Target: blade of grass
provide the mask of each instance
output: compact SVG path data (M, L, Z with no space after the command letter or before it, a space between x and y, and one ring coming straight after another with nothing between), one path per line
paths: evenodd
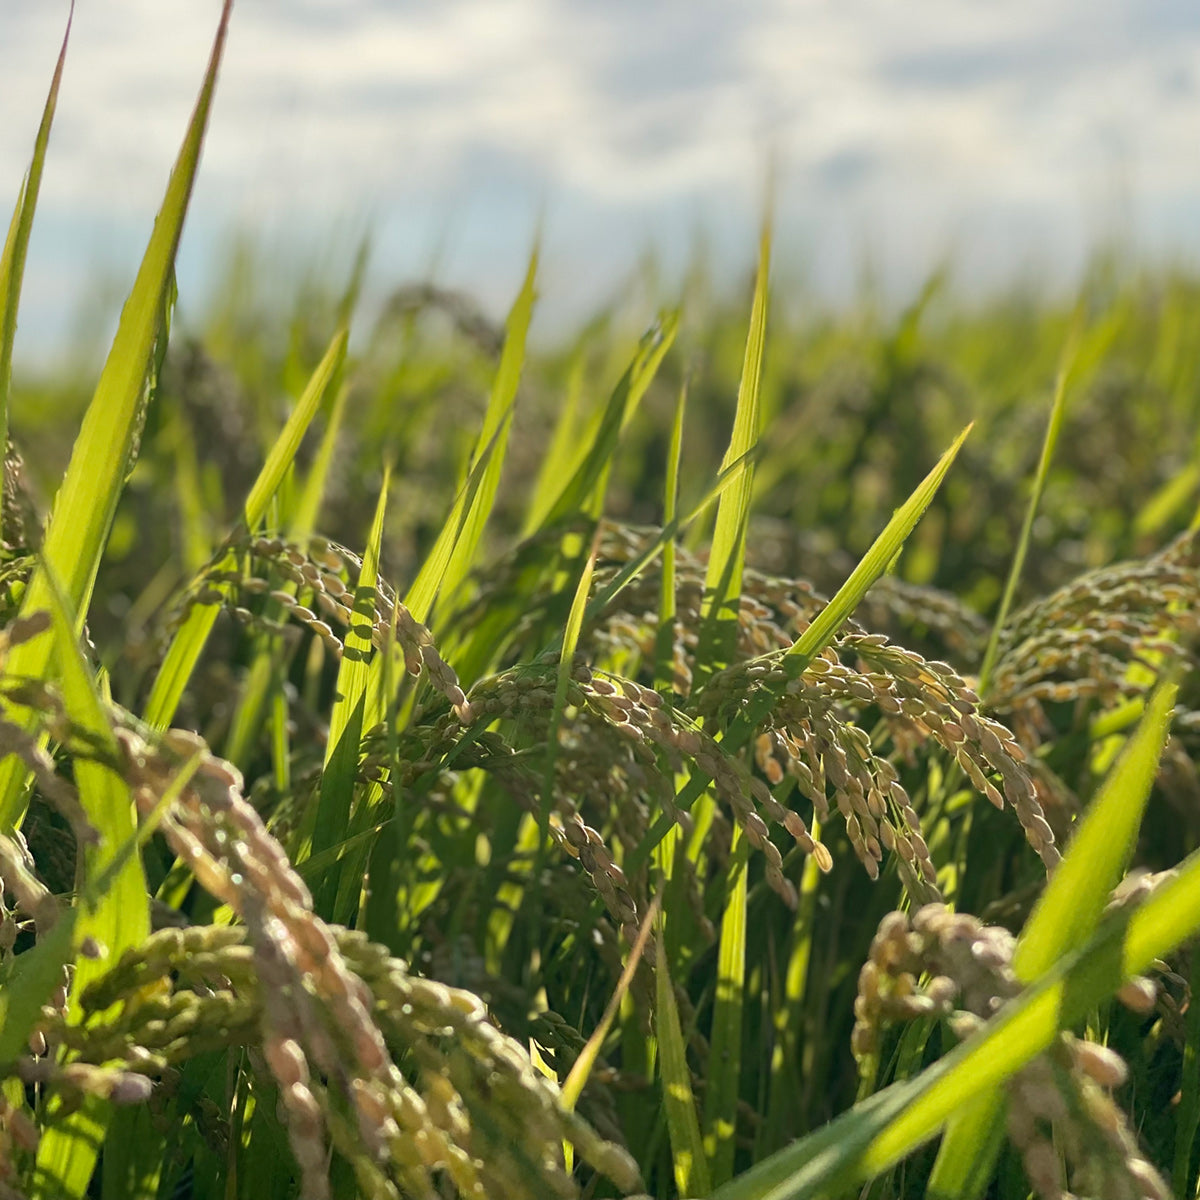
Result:
M308 537L315 529L338 437L341 429L349 395L349 386L343 382L337 389L327 422L311 469L307 477L299 500L290 522L291 536L301 541Z
M678 325L678 313L667 314L643 337L631 363L611 395L576 470L561 489L538 532L562 522L577 521L581 515L597 518L601 509L608 474L622 428L639 403L674 338ZM505 635L522 614L519 603L506 601L493 607L466 635L458 649L447 656L467 689L489 668ZM522 584L534 589L545 571L557 572L561 556L554 548L528 569Z
M1129 861L1170 728L1177 685L1165 681L1153 693L1145 715L1079 823L1068 852L1049 881L1018 942L1012 965L1018 978L1027 983L1046 970L1072 946L1085 942L1097 927L1113 889L1120 882Z
M432 550L426 557L404 600L405 605L418 621L426 621L436 598L443 589L452 592L445 584L464 535L471 529L475 540L466 563L468 569L477 549L478 541L493 507L503 462L493 467L494 459L505 452L519 378L521 360L534 297L532 262L530 273L509 317L509 336L505 344L506 353L511 348L511 355L501 361L481 431L472 455L470 471L441 530ZM520 356L512 337L520 336Z
M73 998L114 963L127 948L140 945L150 933L150 910L145 877L139 855L127 853L127 846L136 845L138 834L129 787L114 769L102 761L77 756L72 767L80 804L99 837L97 845L83 849L82 913L79 925L79 937L93 936L100 948L100 954L77 963L71 994ZM50 590L52 622L59 650L56 660L64 708L74 727L92 742L109 762L119 761L118 747L91 671L78 644L66 596L48 565L45 569ZM104 894L92 895L101 886Z
M231 723L223 756L243 767L271 707L277 703L287 704L281 689L281 676L287 652L283 638L278 633L258 637L244 688ZM303 544L314 531L349 393L349 387L343 382L337 390L316 456L289 522L289 533L293 541ZM266 606L265 617L268 622L280 620L283 615L282 606L272 599ZM282 589L295 594L297 585L285 582Z
M343 369L348 340L348 330L343 325L335 333L325 354L312 375L299 401L272 446L244 505L243 520L247 530L254 531L264 519L269 504L294 461L301 442L331 383Z
M70 991L69 1015L78 1019L78 998L90 982L104 974L129 949L141 945L151 932L149 898L140 855L131 851L139 842L128 785L107 763L79 757L74 760L74 777L79 801L100 840L83 851L84 874L75 932L78 939L93 938L101 953L77 958ZM118 748L91 673L78 644L68 602L49 564L42 565L50 596L64 709L77 730L90 739L111 762L118 760ZM81 1197L89 1184L112 1107L106 1105L89 1105L46 1130L40 1142L37 1159L38 1168L57 1180L62 1195Z
M98 567L136 445L147 377L164 320L166 302L172 287L173 264L193 184L231 11L231 0L225 2L199 97L138 274L124 308L112 346L84 419L52 511L43 546L44 561L63 583L66 598L80 628L85 621ZM0 829L10 828L23 817L24 766L13 756L0 765ZM7 666L13 674L42 678L54 643L36 638L14 649ZM45 571L37 570L23 599L22 613L37 611L48 607L49 589Z
M676 1185L681 1197L708 1196L711 1191L706 1159L686 1056L686 1051L662 935L656 939L656 986L655 1029L659 1047L660 1076Z
M813 950L818 890L821 873L815 858L807 857L804 864L799 891L799 901L792 927L792 945L783 982L783 1002L776 1008L774 1016L775 1040L769 1067L769 1088L764 1134L769 1146L783 1143L789 1119L795 1120L795 1097L800 1088L800 1046L798 1036ZM810 825L810 834L816 843L821 840L821 824L815 817Z
M1021 935L1013 959L1013 970L1021 982L1032 982L1073 947L1086 943L1098 926L1111 892L1123 875L1135 841L1169 730L1177 685L1165 682L1156 689L1145 715L1078 826L1070 850L1056 870ZM1003 1095L994 1091L981 1094L951 1119L929 1182L930 1197L973 1197L981 1194L993 1170L1000 1139L989 1136L1002 1127Z
M313 829L311 851L315 855L340 842L348 826L356 776L373 645L377 574L390 479L390 463L386 467L352 607L355 619L348 631L337 681L337 698L333 706ZM337 896L342 864L339 859L313 888L315 910L327 915Z
M29 1035L42 1016L41 1010L63 978L63 967L74 960L78 941L76 930L78 910L70 909L62 913L52 929L40 936L35 947L14 957L6 968L0 991L0 1061L12 1062L28 1052Z
M440 585L447 596L454 596L473 565L484 529L493 509L505 458L520 377L525 357L527 335L536 296L535 285L539 254L535 250L531 257L524 281L507 319L504 346L478 440L472 458L472 467L488 452L488 460L481 480L458 533Z
M706 574L700 633L695 665L697 684L701 687L714 672L728 666L733 657L745 556L745 543L754 483L754 470L751 462L731 487L724 492L718 505ZM757 444L762 430L760 397L767 314L771 235L769 223L765 223L761 237L757 276L733 428L722 468L749 455Z
M716 996L714 1000L710 1075L706 1092L704 1143L711 1185L719 1186L732 1176L733 1169L743 1033L742 1025L746 962L747 847L736 825L726 880L727 891L721 925ZM699 642L694 660L698 686L732 661L735 646L748 525L753 488L753 461L749 461L735 483L725 490L718 504L706 576ZM771 236L769 223L765 223L760 242L758 270L732 433L721 468L749 458L759 439L761 431L760 395L767 312Z
M996 614L979 675L979 695L986 697L996 660L1000 635L1009 615L1032 537L1034 523L1044 490L1065 415L1069 381L1079 348L1079 328L1077 322L1072 328L1060 358L1051 410L1029 501L999 608Z
M668 698L674 690L674 628L676 616L675 537L673 533L663 541L658 626L655 649L655 688ZM664 495L663 533L675 524L678 499L678 484L682 445L683 425L688 393L686 376L677 399L668 449Z
M30 166L22 183L0 260L0 453L5 453L8 441L8 415L12 360L20 297L28 248L50 134L57 102L73 17L74 4L72 0L64 36L36 137Z
M539 850L547 845L549 837L549 821L554 792L554 779L559 743L559 732L565 711L575 652L581 630L599 543L599 529L597 529L578 581L563 638L557 671L553 712L547 738L547 750L545 771L539 810Z
M973 426L972 422L961 432L932 470L897 511L842 587L786 653L795 666L807 665L826 648L873 584L885 571L932 500Z
M597 494L602 498L606 476L616 450L620 433L636 409L673 342L678 329L679 313L665 313L642 338L632 361L611 395L606 405L587 453L574 474L566 482L541 525L544 529L561 520L584 512L594 516L598 515Z
M556 497L555 487L558 481L570 475L578 450L578 432L579 410L583 390L585 359L582 346L576 352L568 374L564 398L550 443L542 459L531 494L528 510L521 531L522 538L528 537L542 525Z
M473 508L496 449L495 436L475 463L432 549L423 562L417 576L405 597L404 603L417 621L426 621L435 599L442 589L448 567L469 513Z
M561 1088L561 1102L566 1109L573 1110L593 1068L642 958L661 905L661 895L656 895L647 909L639 931L613 993L598 1024L580 1052Z
M743 1034L742 1023L746 968L746 939L748 846L739 827L735 825L726 880L728 889L721 924L708 1082L706 1094L704 1142L711 1184L718 1187L730 1179L733 1173Z
M805 1200L845 1192L889 1169L926 1141L935 1136L955 1111L979 1092L1002 1083L1050 1046L1060 1029L1079 1021L1132 976L1200 930L1200 856L1191 856L1182 875L1151 897L1141 909L1110 921L1085 949L1066 959L1008 1005L973 1036L914 1079L887 1087L815 1132L766 1159L715 1193L712 1200Z

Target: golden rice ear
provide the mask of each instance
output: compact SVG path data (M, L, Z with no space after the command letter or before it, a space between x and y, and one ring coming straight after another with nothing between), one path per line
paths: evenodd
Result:
M1147 664L1169 669L1192 659L1191 642L1200 626L1200 531L1182 534L1155 555L1090 572L1016 613L1002 630L989 708L1001 718L1021 725L1033 750L1050 730L1044 711L1047 706L1084 701L1094 705L1093 724L1115 730L1138 716L1132 704L1146 697L1156 677Z
M960 1040L971 1036L1022 987L1011 965L1017 940L1007 930L986 926L974 917L932 903L909 915L893 912L882 919L859 977L851 1045L863 1079L873 1081L880 1065L880 1054L891 1027L932 1018L946 1020ZM1063 1032L1044 1055L1035 1059L1007 1081L1007 1133L1022 1159L1030 1183L1039 1196L1055 1200L1069 1187L1074 1193L1104 1195L1168 1195L1166 1184L1142 1154L1128 1119L1108 1094L1128 1079L1128 1065L1110 1048Z

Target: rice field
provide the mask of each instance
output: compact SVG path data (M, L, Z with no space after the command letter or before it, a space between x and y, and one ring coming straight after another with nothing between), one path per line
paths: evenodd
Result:
M228 288L187 328L173 327L174 266L223 45L228 4L196 106L108 356L96 377L11 369L24 265L64 62L61 58L0 262L0 409L5 455L0 561L0 1199L211 1200L682 1197L740 1200L1194 1196L1200 1184L1200 976L1190 947L1200 927L1200 700L1195 669L1200 591L1200 278L1098 261L1070 303L1027 294L967 307L938 276L899 316L865 302L848 316L801 310L771 288L772 229L765 220L750 294L734 304L695 280L644 329L617 304L553 348L529 341L538 301L537 252L502 324L435 285L401 285L379 312L363 312L361 259L290 297L247 289L254 261L231 252Z

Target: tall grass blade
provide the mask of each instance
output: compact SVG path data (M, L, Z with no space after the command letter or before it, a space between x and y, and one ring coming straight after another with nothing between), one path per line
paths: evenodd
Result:
M69 909L62 914L57 922L30 950L9 959L0 975L0 1053L2 1062L12 1062L27 1052L29 1035L42 1016L41 1009L62 980L63 967L74 960L77 941L75 931L78 915L78 909Z
M312 854L319 854L343 839L349 825L372 659L377 575L390 480L390 465L385 468L382 484L355 594L353 609L355 619L347 635L337 682L337 698L333 706L312 836ZM337 896L342 866L339 859L313 887L315 910L328 914Z
M331 383L340 373L344 363L348 340L348 330L343 326L337 330L321 361L313 373L298 403L271 447L263 466L244 504L243 520L247 529L252 531L258 528L266 516L268 506L295 460L301 442Z
M482 533L493 508L501 475L525 351L526 340L536 296L535 285L538 256L533 254L521 289L507 318L505 343L482 426L473 451L468 476L430 554L426 557L404 601L417 621L425 622L440 591L452 596L473 564Z
M693 525L748 468L755 456L753 451L726 468L698 503L684 517L677 516L667 522L638 555L623 566L604 588L598 590L589 602L584 621L594 620L612 600L666 550L678 535Z
M663 315L657 324L644 335L630 365L614 389L586 443L579 465L559 490L538 530L584 516L597 519L602 508L608 476L621 432L639 404L674 339L678 326L678 313ZM471 630L458 654L450 656L453 665L465 687L472 685L493 661L497 646L520 615L518 605L506 603L493 608ZM530 586L534 586L545 563L530 569ZM551 564L560 557L554 552L550 557Z
M700 640L696 658L698 679L701 684L715 671L729 665L733 655L745 557L746 536L754 481L753 462L721 497L718 507L706 574ZM761 434L760 396L766 328L771 237L769 225L765 225L761 236L758 269L733 428L722 469L751 454Z
M658 624L655 649L655 688L668 696L674 688L674 625L676 617L676 559L675 534L674 530L663 543ZM686 377L678 396L672 425L667 458L663 508L663 533L676 522L679 472L682 449L683 425L687 402L688 387Z
M705 1107L705 1147L712 1186L719 1186L731 1178L733 1172L742 1054L743 1029L742 1024L745 985L748 866L748 846L739 828L735 827L726 879L728 890L721 923L710 1057L710 1067Z
M83 850L84 873L75 932L77 938L92 937L100 948L99 956L76 958L69 1000L72 1016L78 1016L77 999L87 985L110 969L127 949L142 945L151 928L146 881L137 847L139 837L127 784L108 764L80 757L74 763L75 784L82 807L99 837L98 845ZM43 567L48 584L64 707L74 726L114 761L118 757L117 745L90 671L76 640L73 616L51 567ZM61 1195L82 1196L94 1171L98 1148L110 1111L109 1105L90 1104L45 1132L38 1150L38 1169L59 1181Z
M996 659L1000 634L1008 618L1032 537L1033 526L1045 487L1065 415L1069 381L1079 348L1078 325L1072 328L1059 363L1050 415L1025 515L1003 594L993 625L979 675L979 695L986 697Z
M598 548L599 530L597 530L580 574L563 636L557 671L553 712L547 739L546 767L539 810L539 831L540 845L545 846L549 835L549 821L553 798L560 728L564 716L575 653L583 623Z
M524 539L542 526L556 498L559 480L569 476L578 452L578 435L579 411L583 389L585 361L581 347L576 351L567 379L565 394L551 440L542 459L531 495L521 534Z
M136 447L147 381L173 281L173 264L196 171L233 0L226 0L200 94L135 282L125 305L109 355L86 413L50 517L43 548L45 566L62 581L66 598L80 628L85 620L101 556ZM24 767L11 756L0 767L0 829L11 828L23 816ZM9 660L9 671L39 679L44 675L53 643L47 639L34 639L16 648ZM36 570L23 599L22 613L38 611L49 607L50 587L45 570Z
M74 4L72 0L64 36L36 137L31 163L21 187L0 260L0 454L5 453L8 441L8 413L12 360L20 297L28 248L50 134L56 107L70 33Z
M531 256L524 281L507 319L504 346L478 440L472 458L472 467L488 452L488 461L455 543L440 586L448 596L453 596L473 565L483 531L492 511L505 459L519 382L525 358L527 336L536 295L535 289L538 255L536 251Z
M796 665L807 664L827 647L870 588L886 570L929 505L973 426L969 424L958 436L918 487L895 513L853 572L827 605L787 652Z
M574 1108L593 1068L639 965L660 909L661 896L657 894L645 912L636 941L631 948L624 967L600 1021L588 1039L563 1083L561 1090L561 1103L568 1109Z
M678 312L665 313L642 338L632 361L609 398L587 452L573 475L566 481L542 524L542 529L581 512L594 516L598 515L597 496L602 499L607 473L617 448L619 435L644 395L675 338L679 322Z
M661 933L656 942L656 987L655 1030L659 1047L660 1076L676 1186L681 1197L709 1196L711 1189L706 1159L686 1055L686 1050L663 941Z
M329 476L338 437L341 431L349 394L349 386L343 382L337 390L313 465L305 481L295 510L289 524L291 535L301 542L314 532Z
M116 963L126 948L139 945L149 935L151 924L146 881L140 858L133 850L139 837L128 786L115 770L101 761L80 757L74 762L74 777L80 803L99 840L98 844L84 849L78 937L93 936L102 951L97 957L81 959L73 976L72 997ZM51 600L51 615L58 648L56 659L63 705L74 727L114 763L120 755L94 676L79 646L64 592L47 566Z

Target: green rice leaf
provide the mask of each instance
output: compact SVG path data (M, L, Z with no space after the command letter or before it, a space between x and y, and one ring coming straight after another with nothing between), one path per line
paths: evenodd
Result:
M454 596L473 564L484 529L493 509L507 450L508 439L526 348L526 341L536 295L535 288L539 254L535 251L531 257L523 284L508 316L504 346L478 440L472 458L472 467L488 453L482 478L465 513L461 529L457 534L440 586L447 596Z
M1020 980L1030 982L1070 949L1086 941L1096 929L1112 892L1123 876L1133 849L1169 732L1177 686L1169 681L1155 688L1144 717L1077 826L1068 852L1050 879L1019 940L1013 961L1014 970Z
M343 325L335 334L325 354L312 375L299 402L272 446L265 462L245 502L243 518L247 528L252 531L258 528L266 516L268 505L280 486L286 473L293 463L301 442L322 401L330 383L340 371L344 362L348 339L348 330Z
M661 906L661 895L656 895L643 917L637 940L631 948L624 967L600 1021L577 1058L561 1088L561 1102L569 1111L574 1108L599 1055L600 1051L633 979L644 952Z
M338 438L346 411L349 387L343 382L337 390L313 465L305 481L297 507L291 518L290 529L292 536L299 540L307 538L315 529Z
M638 555L623 566L604 588L598 590L589 602L585 616L585 623L594 620L615 597L641 574L661 553L665 555L676 536L688 528L704 514L753 462L756 452L752 451L725 469L699 502L684 516L672 516Z
M847 580L787 653L796 665L806 665L826 648L873 584L886 571L934 497L972 427L967 425L918 487L896 512Z
M743 1036L742 1020L745 988L748 857L748 846L739 828L735 825L726 880L728 890L721 924L710 1056L710 1067L705 1108L705 1148L712 1186L719 1186L731 1178L733 1171Z
M67 602L74 614L79 629L86 618L96 574L127 473L136 452L146 384L172 286L173 264L195 175L227 29L232 0L226 0L202 88L135 283L123 309L115 338L71 455L71 459L53 507L43 546L44 563L62 582ZM0 829L11 827L23 817L25 768L12 756L0 768ZM14 649L7 665L11 674L43 678L56 639L33 639ZM36 570L23 599L23 614L49 608L50 590L46 570Z
M835 1194L883 1173L936 1134L965 1107L994 1092L995 1088L1048 1048L1060 1031L1080 1022L1129 978L1142 972L1200 930L1200 853L1193 853L1181 864L1175 877L1153 892L1138 908L1120 910L1103 921L1081 949L1077 942L979 1031L917 1077L881 1091L811 1135L768 1158L716 1193L714 1200L792 1200ZM1125 779L1134 791L1141 787L1169 706L1169 686L1155 697L1154 713L1114 770L1114 780ZM1034 950L1034 964L1044 951Z
M99 843L83 851L84 871L80 898L82 909L78 931L79 939L91 935L102 949L98 957L81 959L75 970L71 995L75 996L110 967L127 948L142 944L151 929L146 880L136 849L138 834L129 788L117 772L101 761L80 757L74 761L74 778L81 806L99 837ZM118 758L118 747L91 670L77 641L65 597L48 567L51 601L51 615L59 652L57 660L63 704L73 724L113 762Z
M347 634L337 682L337 696L332 711L312 836L311 852L316 855L339 843L348 831L372 660L377 575L390 480L390 464L386 468L354 598L354 620ZM322 879L313 885L314 905L316 911L328 914L337 896L342 866L340 859L332 864Z
M1050 415L1028 505L1000 605L995 618L979 676L979 694L986 697L996 659L1000 634L1008 617L1030 543L1034 524L1065 415L1068 384L1078 352L1079 341L1078 329L1075 325L1065 347L1060 361Z
M0 1061L12 1062L28 1050L28 1036L41 1017L41 1008L49 999L54 989L62 980L62 967L73 961L78 940L74 934L79 910L71 909L63 912L54 927L42 936L33 948L11 959L0 981Z
M563 637L556 677L556 686L551 723L547 738L546 766L539 812L539 835L541 844L545 845L549 836L549 821L552 805L560 728L563 719L575 652L583 622L598 547L599 531L598 529L580 573Z
M527 537L542 526L556 498L558 481L569 476L578 452L578 427L585 368L585 357L582 346L575 351L566 383L565 394L551 440L542 459L532 491L522 530L522 538Z
M564 485L542 524L543 528L583 512L596 517L603 497L608 471L617 448L620 434L640 402L676 336L679 322L678 312L663 315L641 340L632 361L608 400L586 454L573 475Z
M674 673L674 624L676 615L675 534L674 529L663 542L658 626L655 649L655 687L665 695L673 691ZM677 399L669 444L664 492L663 533L676 522L679 470L682 453L683 426L688 394L686 377Z
M711 1190L706 1159L686 1056L686 1050L662 935L656 941L656 985L655 1030L659 1047L659 1069L676 1185L680 1197L708 1196Z
M1180 878L1163 887L1137 912L1109 923L1082 952L1065 959L1012 1002L977 1033L917 1077L882 1090L817 1131L765 1159L714 1194L713 1200L810 1200L847 1191L889 1169L940 1131L954 1113L978 1094L1001 1083L1050 1046L1060 1029L1083 1019L1089 1010L1112 994L1121 984L1200 929L1200 858L1192 857Z
M77 957L69 999L71 1016L78 1017L77 999L85 988L112 967L128 949L141 945L151 932L149 898L138 847L138 834L128 786L114 769L102 762L80 757L74 761L75 783L81 805L99 837L98 844L83 851L84 873L75 932L77 943L90 936L99 947L99 955ZM72 614L50 566L43 567L49 586L64 706L73 724L113 760L118 756L117 746L99 694L76 639ZM82 1196L91 1177L111 1109L107 1104L91 1104L50 1128L43 1136L38 1151L38 1168L60 1182L62 1195Z
M700 640L696 655L697 676L701 683L732 660L745 558L746 537L755 475L752 461L719 501L706 574ZM759 441L762 420L760 398L766 326L771 237L769 225L763 226L756 283L732 434L721 468L749 456Z
M427 556L406 597L405 604L416 620L425 622L439 592L454 593L473 564L482 533L493 508L503 466L536 293L535 286L538 257L536 250L531 258L524 281L507 319L504 346L482 425L472 456L467 480L441 530L432 552Z
M405 605L417 620L425 622L435 599L442 589L451 558L465 526L467 514L473 509L497 447L497 435L492 440L474 464L432 549L423 562L418 574L405 598Z
M12 358L24 270L52 123L54 118L69 38L74 5L72 1L62 45L36 137L31 163L21 187L0 260L0 455L5 454L8 440L8 414Z

